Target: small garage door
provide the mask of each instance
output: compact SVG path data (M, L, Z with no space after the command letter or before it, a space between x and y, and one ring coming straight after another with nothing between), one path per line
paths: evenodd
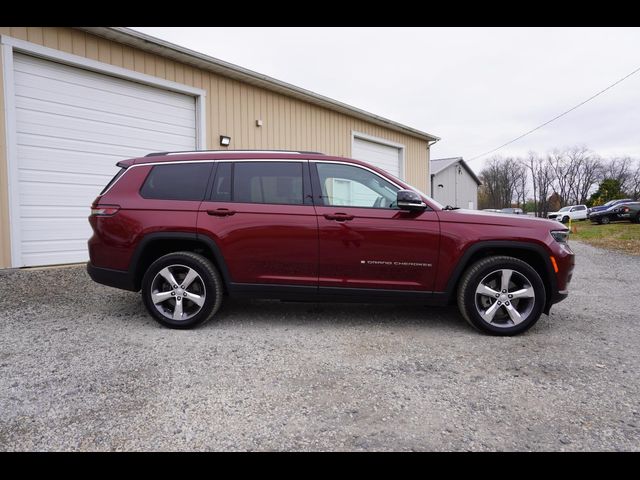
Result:
M90 204L117 170L114 163L123 159L163 150L188 150L196 148L196 122L195 97L174 92L21 54L15 53L14 64L18 178L11 181L18 190L18 215L11 228L19 228L20 248L20 266L30 266L82 262L88 259L87 242L92 233L87 219Z
M399 148L387 145L358 137L354 137L352 149L352 158L365 161L390 173L398 178L402 178L403 173L401 170L401 152Z

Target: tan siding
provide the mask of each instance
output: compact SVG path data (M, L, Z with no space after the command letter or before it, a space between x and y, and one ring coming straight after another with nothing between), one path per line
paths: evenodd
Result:
M152 54L145 53L144 58L144 73L149 75L156 76L156 60L155 56L151 55Z
M5 130L4 99L3 70L2 56L0 54L0 268L11 266L11 250L10 242L8 196L8 183ZM8 28L0 28L0 34L9 34Z
M111 63L111 46L108 41L103 39L99 39L98 44L98 61L105 63Z
M72 53L81 56L86 56L86 37L85 33L77 30L72 30L71 34L72 38Z
M34 43L42 45L44 42L43 31L42 27L27 27L27 40Z
M46 47L50 48L59 49L58 40L58 30L54 27L43 27L43 43Z
M141 51L136 49L132 49L133 51L133 69L138 72L140 73L144 73L144 67L145 69L144 60L144 52Z
M208 148L219 149L219 134L232 136L231 148L244 149L304 149L345 156L351 156L351 131L357 131L405 145L405 179L424 191L428 191L428 150L426 141L290 97L201 70L163 57L66 27L0 27L0 34L7 35L128 69L204 89L206 93L206 142ZM0 241L0 267L9 265L7 186L4 126L0 123ZM263 119L263 126L258 128L254 122L258 119ZM0 114L0 122L5 120Z
M86 39L86 56L91 59L95 60L99 60L98 49L98 40L96 37L88 35Z
M113 45L110 51L110 55L111 63L116 66L120 67L124 67L123 51L123 47L120 45Z
M25 27L10 27L9 30L8 35L12 36L13 37L25 40L27 39L27 28Z
M63 51L67 53L72 53L72 37L70 29L58 29L58 48ZM120 46L114 45L112 48Z

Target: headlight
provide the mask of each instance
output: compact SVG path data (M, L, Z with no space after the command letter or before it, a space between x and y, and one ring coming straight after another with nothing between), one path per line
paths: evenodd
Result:
M564 244L568 243L569 235L569 231L568 229L566 230L555 230L550 232L552 236L558 243L562 243Z

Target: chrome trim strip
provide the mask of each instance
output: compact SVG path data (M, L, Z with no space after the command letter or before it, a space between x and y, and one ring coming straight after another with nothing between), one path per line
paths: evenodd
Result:
M136 167L148 166L165 165L200 163L209 163L229 161L236 162L284 162L303 163L309 161L305 159L203 159L201 160L185 160L175 161L153 162L143 163L130 165L122 175L105 191L99 196L101 197L105 195L132 169ZM342 162L333 162L337 164Z
M355 167L360 168L367 170L386 181L392 184L400 190L404 190L404 188L388 178L384 177L379 173L365 166L348 162L344 162L332 160L319 160L313 159L308 161L312 163L328 163L341 164Z

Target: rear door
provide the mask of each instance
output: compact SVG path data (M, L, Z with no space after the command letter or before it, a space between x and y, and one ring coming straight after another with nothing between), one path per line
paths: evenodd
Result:
M363 288L432 291L434 283L439 244L439 224L436 212L432 210L417 212L401 211L395 207L396 193L400 188L371 170L359 166L335 162L311 161L310 165L314 190L319 230L319 287Z
M272 284L317 286L318 276L318 227L312 200L307 160L256 160L238 161L219 161L210 194L200 206L198 217L198 233L207 235L216 242L225 260L232 282L244 284Z

